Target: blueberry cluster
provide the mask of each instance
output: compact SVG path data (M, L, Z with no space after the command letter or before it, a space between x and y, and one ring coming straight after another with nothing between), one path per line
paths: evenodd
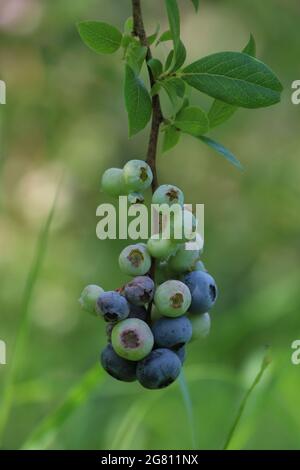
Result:
M217 299L217 288L214 279L209 275L200 259L200 249L185 250L185 241L189 239L189 235L182 229L182 237L151 237L146 244L139 243L125 247L119 255L119 267L123 273L132 277L131 281L116 291L105 291L97 285L89 285L83 291L79 300L83 309L104 319L107 323L108 344L101 354L101 365L114 378L127 382L138 380L143 387L150 389L160 389L174 382L178 376L185 358L185 346L192 338L208 336L210 328L210 317L209 312ZM139 202L143 199L142 192L150 186L152 181L152 171L145 161L133 160L127 163L123 169L110 169L105 172L102 179L102 189L113 196L126 194ZM170 221L173 236L177 228L184 229L186 220L195 231L196 221L192 213L184 209L184 195L180 189L171 185L161 185L153 194L152 203L179 207L182 212L180 227L176 227L176 221Z

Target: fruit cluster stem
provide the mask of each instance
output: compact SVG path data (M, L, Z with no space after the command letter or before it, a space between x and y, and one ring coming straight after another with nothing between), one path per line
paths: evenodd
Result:
M159 136L160 126L163 121L163 116L161 108L160 99L158 93L152 97L152 118L151 129L147 153L147 162L151 168L153 174L152 191L153 192L158 188L158 182L156 166L156 160L158 140ZM140 41L143 46L147 47L147 53L146 58L147 62L153 57L148 42L143 20L141 5L141 0L132 0L133 24L133 35L139 38ZM150 67L148 66L149 79L151 87L156 83Z
M159 135L160 127L164 119L163 118L159 95L157 94L152 97L152 120L146 160L150 167L153 173L152 190L152 194L158 188L158 181L156 165L156 159ZM142 45L147 48L146 61L148 62L152 57L151 49L148 42L143 19L141 4L141 0L132 0L133 26L133 35L139 38ZM153 257L151 267L149 274L152 279L155 280L155 260ZM155 79L150 67L147 66L151 88L155 83ZM151 324L151 319L152 303L150 303L148 309L148 323Z

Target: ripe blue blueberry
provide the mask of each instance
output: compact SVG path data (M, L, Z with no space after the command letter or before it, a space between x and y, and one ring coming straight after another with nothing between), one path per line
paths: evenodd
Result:
M151 264L151 257L144 244L137 244L135 245L130 245L123 249L119 257L119 265L122 272L128 275L135 276L144 275L150 270Z
M142 386L148 389L160 389L166 387L175 381L179 374L181 369L181 362L176 353L168 349L159 348L159 349L154 350L143 360L138 363L136 373L138 380Z
M185 316L174 318L166 318L164 317L156 321L153 326L152 329L154 340L156 346L162 348L167 348L175 350L179 349L184 345L189 342L192 336L192 325L189 319Z
M125 296L129 302L135 305L141 306L147 304L152 301L154 294L155 286L153 281L150 277L146 276L137 276L130 282L125 286L124 291Z
M186 357L186 350L185 346L180 346L182 347L175 351L174 351L180 360L182 365L184 364Z
M88 285L83 290L79 299L79 302L83 310L84 310L95 315L96 315L96 304L97 300L99 297L104 291L102 288L96 285Z
M203 313L205 314L196 315L192 315L191 318L192 327L193 331L192 336L192 340L198 339L202 338L203 339L207 337L209 335L211 327L211 319L209 313Z
M103 191L108 194L112 196L117 197L123 194L127 194L127 191L125 187L124 177L123 170L116 168L110 168L105 171L102 177L101 186Z
M116 353L123 358L133 361L139 361L149 354L153 347L154 341L152 332L148 325L143 321L138 319L130 318L119 323L112 329L112 345Z
M170 267L174 272L179 273L183 273L193 269L193 267L196 263L200 255L200 250L187 250L185 244L181 244L176 252L168 261Z
M138 192L146 190L151 184L153 179L153 175L150 167L145 161L139 160L131 160L125 164L123 170L125 185L129 192Z
M128 317L129 313L129 305L126 299L121 295L117 292L113 291L109 291L101 294L98 299L96 306L96 310L98 314L104 317L105 321L112 322L123 320Z
M174 244L171 239L163 238L156 238L152 237L148 239L147 246L147 248L152 257L157 258L166 258L175 253L176 253L177 249L177 245Z
M102 352L101 354L100 361L102 366L106 372L116 379L127 382L131 382L136 380L136 363L127 360L117 355L114 350L111 344L108 344Z
M147 311L145 307L143 306L139 306L131 304L130 305L130 312L128 318L136 318L141 320L145 322L147 321Z
M201 271L195 271L190 273L185 276L184 281L190 291L192 299L189 311L193 313L197 313L199 314L208 312L212 308L216 301L217 297L217 287L214 279L207 272Z
M155 294L154 301L157 308L161 314L170 317L177 317L183 315L189 309L191 301L191 295L189 290L185 284L180 281L174 280L169 280L160 285L157 289Z
M177 187L172 185L165 184L158 187L154 193L152 199L152 204L167 204L170 206L174 204L178 204L182 206L183 206L184 202L184 195L182 191Z

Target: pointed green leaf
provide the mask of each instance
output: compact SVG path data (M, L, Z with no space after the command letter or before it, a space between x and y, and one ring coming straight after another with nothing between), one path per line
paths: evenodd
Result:
M124 33L130 35L131 35L133 31L134 25L133 17L132 16L128 18L127 19L124 24Z
M199 7L200 0L191 0L195 8L196 12L198 11Z
M242 171L243 167L237 158L227 149L224 146L217 142L205 136L200 136L199 139L214 150L221 155L237 168Z
M210 128L214 128L214 127L218 126L228 120L238 109L238 107L230 105L219 100L214 100L214 101L208 114L210 123ZM251 33L249 41L246 46L243 50L243 52L255 57L256 51L256 46L254 38Z
M280 101L282 86L279 80L269 67L260 61L244 53L232 52L221 52L205 57L191 64L183 70L182 77L189 85L217 99L233 105L248 108L258 108L272 105Z
M172 39L172 34L170 30L168 30L163 33L162 33L157 42L157 45L163 42L172 41L173 37Z
M209 123L207 115L201 108L197 107L186 107L178 113L175 120L174 125L182 131L189 134L197 137L201 135L206 133L209 129Z
M149 45L151 46L155 41L157 39L158 33L159 35L160 26L158 23L155 31L152 35L148 36L147 40Z
M177 107L178 103L178 99L184 97L185 89L185 85L184 81L178 78L174 77L160 82L161 86L163 87L167 94L171 102L175 108Z
M181 133L180 132L175 126L169 125L166 129L164 133L164 137L162 151L166 152L170 150L174 147L176 146L179 141Z
M140 42L133 38L131 38L131 40L126 50L125 58L126 62L133 70L137 75L139 75L141 68L146 57L147 51L147 47L141 45Z
M245 48L244 48L242 52L251 56L254 57L256 56L256 43L253 35L251 33L249 41Z
M238 109L238 107L230 105L219 100L214 100L214 101L208 113L209 122L210 124L210 128L213 128L221 124L229 119Z
M167 11L170 29L174 45L175 56L176 54L179 46L180 38L180 15L177 0L165 0Z
M174 50L171 50L168 55L166 61L164 69L165 71L169 70L169 69L171 66L173 60L174 54Z
M181 68L185 61L187 56L186 49L184 45L180 39L177 51L178 52L174 55L172 63L170 67L170 72L174 72Z
M122 39L122 35L120 31L113 26L106 23L93 21L86 21L78 23L78 31L84 43L91 49L95 52L101 54L108 54L116 52L120 47Z
M125 101L129 122L129 135L132 136L142 130L146 126L150 119L152 112L152 105L150 96L143 82L127 64L126 66L125 83L125 87L124 91L125 95Z
M162 74L163 70L163 66L160 60L152 58L148 61L148 65L150 68L155 79L156 79Z

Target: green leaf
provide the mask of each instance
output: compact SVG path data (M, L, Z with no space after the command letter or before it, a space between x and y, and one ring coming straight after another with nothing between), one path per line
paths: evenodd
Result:
M125 59L127 63L137 75L139 75L141 68L146 57L147 51L147 47L141 45L140 42L133 38L131 38L131 40L126 50Z
M185 61L187 56L186 49L184 45L180 39L178 49L177 48L177 53L174 55L172 63L170 67L170 72L174 72L181 68Z
M151 90L151 95L152 97L156 95L160 92L161 88L161 82L156 82L153 86Z
M150 46L154 43L157 38L160 28L160 26L158 23L155 31L152 35L148 36L147 41Z
M81 37L84 43L91 49L95 52L101 54L108 54L116 52L120 48L122 39L122 35L120 31L113 26L106 23L93 21L86 21L78 23L78 30Z
M171 40L173 39L172 34L170 30L168 30L161 34L161 35L157 42L157 46L160 43L169 41L173 41Z
M229 118L233 116L238 109L238 107L230 105L219 100L214 100L214 101L208 114L210 123L210 128L214 128L214 127L218 126L229 119ZM254 38L251 34L249 41L243 51L243 52L255 57L256 51L256 47Z
M200 136L199 139L214 150L221 155L237 168L240 170L244 170L242 165L236 157L227 149L224 146L217 142L205 136Z
M168 55L166 61L164 70L167 71L171 66L173 60L174 54L174 50L171 50Z
M201 135L206 133L209 129L209 123L207 115L201 108L195 107L186 107L178 113L175 120L174 125L182 131L189 134L197 137Z
M131 35L133 31L134 25L133 17L132 16L128 18L127 19L124 24L124 33L130 35Z
M175 55L176 57L177 53L180 41L180 15L177 0L165 0L167 11L170 29L174 46Z
M256 56L256 43L253 35L251 33L249 41L245 48L244 48L242 52L251 56L254 57Z
M272 105L280 101L281 92L283 88L277 77L270 68L260 61L251 57L247 54L235 52L221 52L203 58L191 64L183 70L182 78L191 86L217 99L233 105L248 108L258 108Z
M181 133L175 126L171 125L166 128L166 129L164 133L164 137L162 149L163 152L166 152L170 150L176 146L179 141Z
M195 8L196 12L198 12L200 0L191 0Z
M178 104L178 98L182 98L184 97L185 89L185 85L184 81L178 78L174 77L160 82L161 86L163 87L167 94L170 100L175 108Z
M229 119L238 109L238 107L230 105L219 100L214 100L214 101L208 113L209 122L210 124L210 128L214 128L214 127L218 126Z
M152 112L152 105L150 96L143 82L131 68L130 66L126 65L125 82L125 90L124 88L126 109L128 114L129 124L129 135L132 136L142 130L150 120Z
M150 68L155 79L161 75L163 71L163 66L160 60L152 58L148 61L148 65Z

